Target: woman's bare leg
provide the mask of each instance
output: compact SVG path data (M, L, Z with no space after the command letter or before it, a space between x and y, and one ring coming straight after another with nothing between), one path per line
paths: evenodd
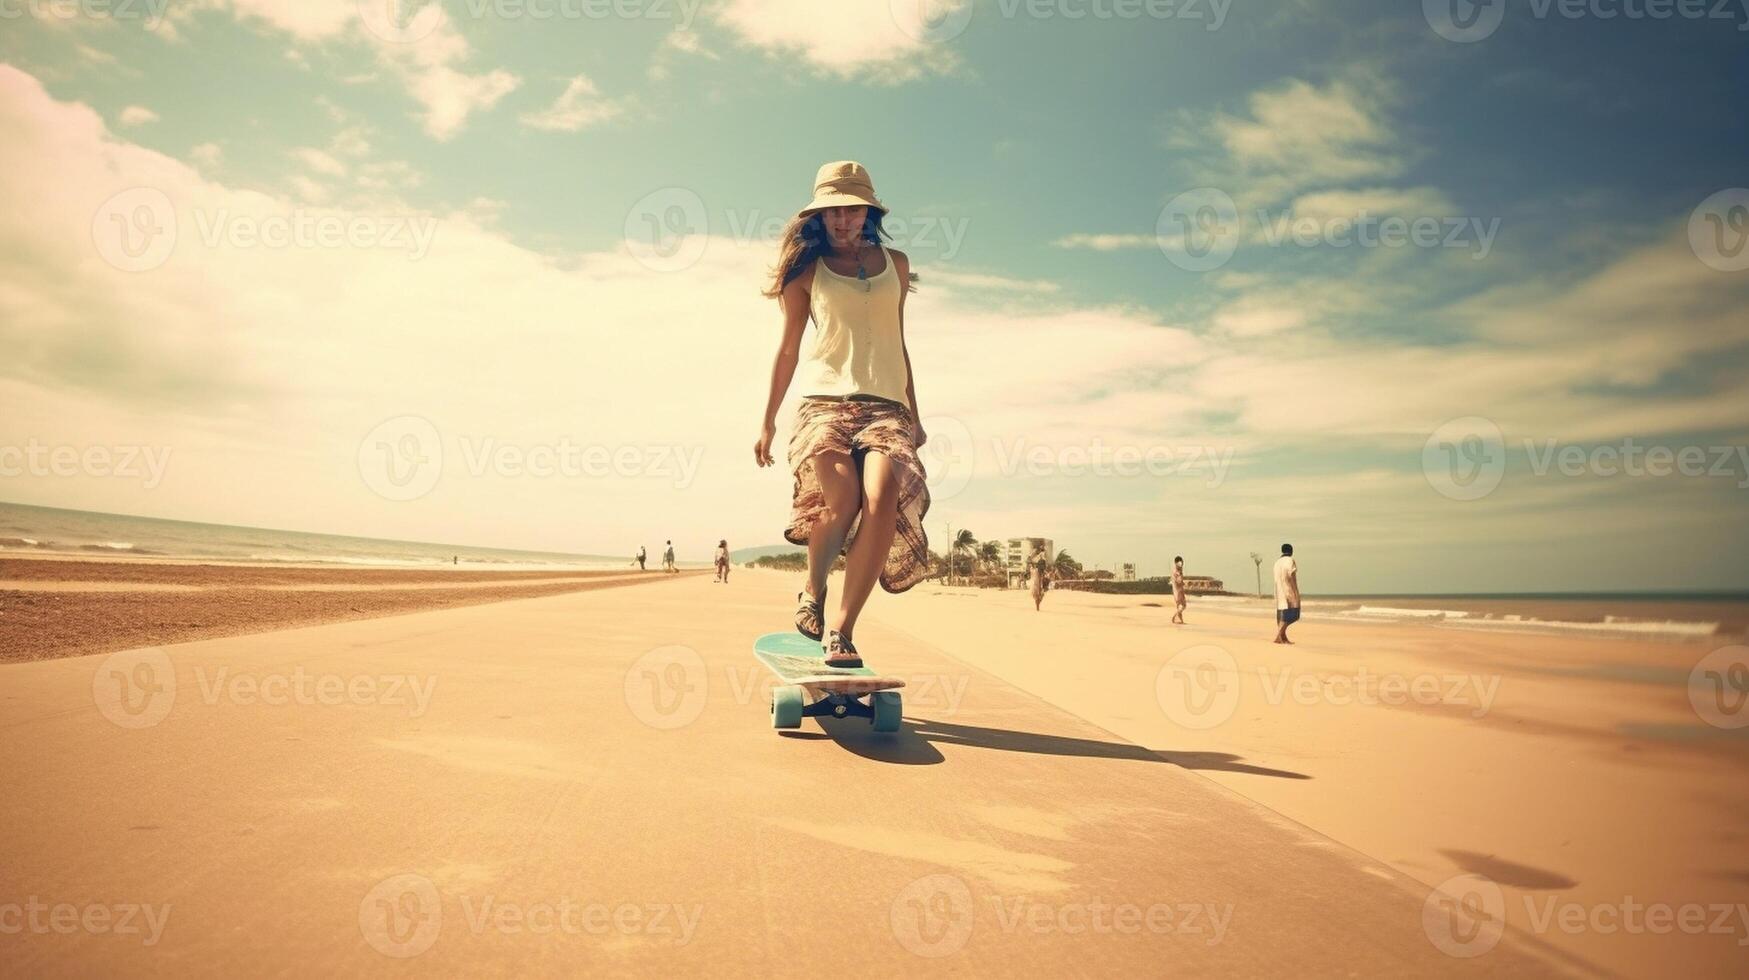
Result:
M861 490L857 469L848 453L828 451L816 454L810 459L823 492L826 508L820 519L810 531L808 547L808 591L811 596L818 597L823 594L830 570L843 547L844 540L861 504Z
M895 535L898 498L897 476L888 456L871 450L865 454L862 469L862 521L855 541L847 557L846 574L836 613L828 609L828 628L837 630L847 637L852 637L856 621L884 567Z

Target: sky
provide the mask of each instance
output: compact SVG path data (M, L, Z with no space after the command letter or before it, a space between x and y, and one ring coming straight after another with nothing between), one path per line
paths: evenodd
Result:
M1294 542L1307 593L1749 589L1749 126L1749 4L1719 4L1144 0L764 0L0 0L0 500L180 519L497 547L626 554L673 538L681 557L781 542L792 478L752 462L782 321L765 288L782 221L806 203L819 165L850 158L866 165L918 279L905 318L932 493L928 535L1046 536L1086 565L1164 575L1178 553L1189 571L1249 588L1252 559ZM777 416L780 464L798 391Z

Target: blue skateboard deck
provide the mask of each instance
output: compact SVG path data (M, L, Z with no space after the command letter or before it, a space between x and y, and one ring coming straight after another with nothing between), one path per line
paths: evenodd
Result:
M896 689L905 686L902 679L881 675L866 666L857 668L827 667L822 644L795 632L764 634L754 642L754 655L784 683L773 691L773 726L780 729L799 728L802 717L869 717L876 732L897 731L902 707Z

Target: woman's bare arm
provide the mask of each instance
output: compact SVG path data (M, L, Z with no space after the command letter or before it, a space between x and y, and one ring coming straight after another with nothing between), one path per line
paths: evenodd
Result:
M783 333L773 366L767 404L762 423L761 436L755 447L756 464L760 466L774 465L769 446L775 433L776 415L787 392L798 364L801 339L809 320L811 276L811 269L792 280L785 286L781 295L781 308L783 312Z
M911 289L909 263L908 257L904 253L889 249L895 263L895 271L902 286L899 313L899 321L902 351L907 373L907 396L917 430L917 446L923 445L927 438L921 426L921 417L915 394L914 375L912 371L907 346L905 342L904 319L906 300Z

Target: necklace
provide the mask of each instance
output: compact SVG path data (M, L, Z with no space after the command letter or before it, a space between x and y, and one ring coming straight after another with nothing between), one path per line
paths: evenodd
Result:
M859 244L857 255L857 261L858 265L857 274L857 278L863 285L864 292L869 292L872 288L872 284L869 283L866 271L863 262L863 253L865 244Z

